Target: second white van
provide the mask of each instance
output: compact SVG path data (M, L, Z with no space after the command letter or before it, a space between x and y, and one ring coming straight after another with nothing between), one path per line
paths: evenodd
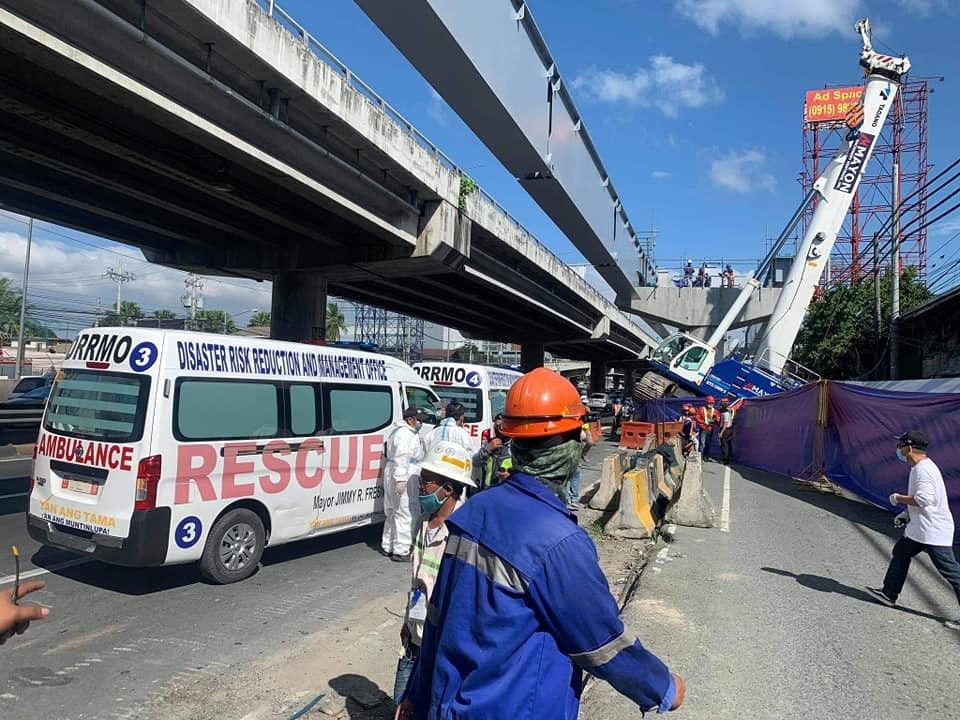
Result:
M413 365L414 369L424 381L428 383L444 403L458 402L465 407L464 425L477 449L492 437L494 417L505 409L507 392L513 384L523 374L514 370L470 364L446 362L423 362Z

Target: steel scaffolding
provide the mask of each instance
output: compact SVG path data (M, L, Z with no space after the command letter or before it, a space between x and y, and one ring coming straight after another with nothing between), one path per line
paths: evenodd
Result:
M920 228L915 232L909 231L901 237L901 267L916 266L921 280L925 278L927 262L927 233L921 222L910 224L926 211L928 172L927 145L929 78L909 79L901 88L859 187L831 255L829 270L824 275L823 284L829 287L858 281L874 272L873 237L879 232L877 244L881 265L890 266L889 251L892 240L893 171L895 164L899 164L899 197L905 199L899 227ZM804 196L839 149L846 131L845 122L841 121L803 122L803 163L801 181ZM805 231L812 218L816 202L804 213L803 226Z
M423 358L424 332L424 321L368 305L354 304L354 338L356 342L371 343L377 346L377 351L396 357L409 364L420 362Z

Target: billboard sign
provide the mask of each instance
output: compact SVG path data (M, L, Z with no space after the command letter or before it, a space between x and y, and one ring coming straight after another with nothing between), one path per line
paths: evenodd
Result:
M852 86L854 87L833 88L807 91L804 109L804 123L814 123L842 121L850 109L860 102L864 90L863 86Z

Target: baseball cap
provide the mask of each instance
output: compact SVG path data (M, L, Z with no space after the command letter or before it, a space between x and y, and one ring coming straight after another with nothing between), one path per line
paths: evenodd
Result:
M915 448L919 450L925 450L929 446L929 442L926 436L920 432L916 431L908 431L896 437L898 443L904 445Z
M421 418L422 414L420 410L413 407L409 407L403 411L403 419L415 418Z

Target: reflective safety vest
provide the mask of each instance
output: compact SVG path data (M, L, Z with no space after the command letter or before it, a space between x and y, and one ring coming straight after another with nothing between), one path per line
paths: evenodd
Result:
M705 425L711 425L718 420L716 408L711 408L707 406L703 406L701 409L700 418L701 422Z

